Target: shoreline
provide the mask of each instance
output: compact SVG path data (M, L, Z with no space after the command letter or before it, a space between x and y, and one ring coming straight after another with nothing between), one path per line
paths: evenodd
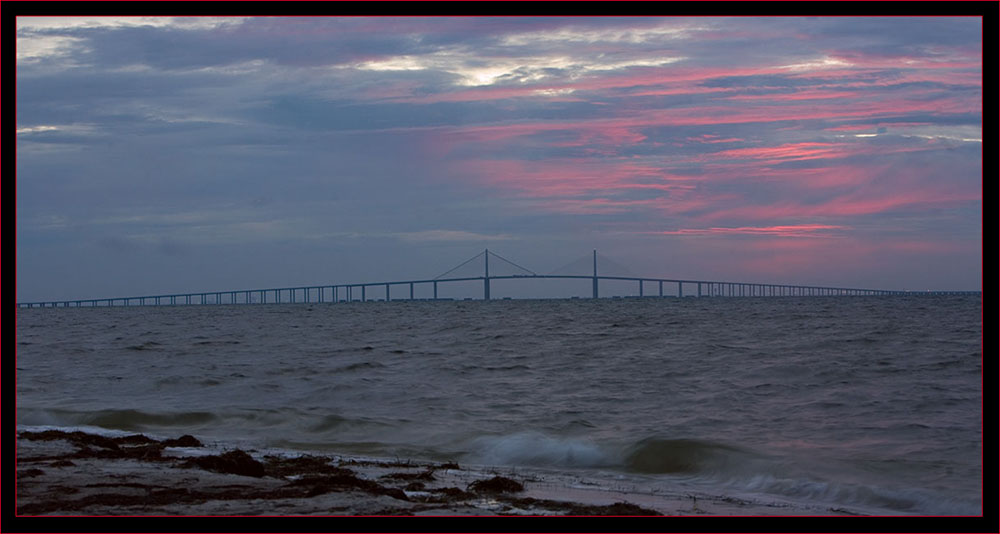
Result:
M159 441L141 434L116 432L114 437L80 431L52 430L19 430L17 444L17 516L543 516L846 516L867 515L858 511L821 506L807 507L779 502L756 502L722 495L641 493L610 489L577 478L576 483L536 472L422 461L369 459L327 454L276 455L251 449L226 448L220 453L189 435Z

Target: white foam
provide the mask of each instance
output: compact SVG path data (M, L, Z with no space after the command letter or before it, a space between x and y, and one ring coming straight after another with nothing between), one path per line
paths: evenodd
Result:
M607 466L613 463L611 456L589 440L565 438L556 438L537 433L518 433L511 435L479 438L475 441L474 451L468 455L468 460L481 464L492 465L525 465L545 467L596 467Z

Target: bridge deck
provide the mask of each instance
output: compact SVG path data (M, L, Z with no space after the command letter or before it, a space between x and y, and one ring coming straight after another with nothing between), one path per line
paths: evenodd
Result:
M429 300L414 298L414 286L432 284L434 291L432 300L438 300L437 285L446 283L482 281L484 285L484 300L490 300L489 286L493 280L528 279L576 279L593 281L593 298L598 296L599 280L638 282L640 297L664 296L723 297L845 296L928 295L960 295L981 294L981 291L909 291L817 286L640 277L575 275L545 275L531 274L424 279L346 284L331 284L274 288L230 290L106 298L16 303L20 308L47 307L140 306L155 305L256 304L273 303L366 301L373 300L367 293L369 288L384 288L384 300ZM410 286L409 298L389 299L392 286ZM663 284L676 284L676 295L664 295ZM656 284L656 295L644 294L647 283ZM685 288L692 293L684 294ZM355 294L358 288L361 295Z

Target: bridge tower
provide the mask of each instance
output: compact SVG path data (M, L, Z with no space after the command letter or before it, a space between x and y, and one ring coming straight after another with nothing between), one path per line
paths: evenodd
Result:
M484 289L484 300L491 300L490 293L489 261L489 253L488 249L485 249L484 258L485 256L485 266Z
M592 291L592 298L597 299L598 297L598 282L596 248L593 252L593 268Z

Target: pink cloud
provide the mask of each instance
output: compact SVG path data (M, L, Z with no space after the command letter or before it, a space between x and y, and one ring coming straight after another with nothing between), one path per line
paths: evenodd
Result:
M848 63L855 69L912 69L927 70L941 69L948 70L977 69L981 68L981 62L976 51L961 49L938 49L931 55L874 54L869 52L853 51L836 51L827 53L831 58Z
M732 235L736 234L747 235L760 235L767 236L790 237L827 238L834 236L826 232L833 230L842 230L848 228L840 225L804 224L802 225L786 225L759 227L717 227L656 232L661 235Z
M709 88L692 85L680 87L657 89L639 89L627 92L628 96L663 96L686 95L697 95L702 96L714 93L731 93L735 89L727 88Z
M705 155L704 159L759 159L776 161L792 161L830 157L843 149L843 144L835 143L802 142L804 143L793 143L770 147L741 148L725 150Z
M601 144L613 146L632 145L640 143L648 137L627 127L619 127L613 126L601 129L590 129L574 132L578 137L574 140L549 143L549 146L558 147L570 147L587 146L597 144Z
M700 209L707 209L721 200L736 200L729 193L720 198L700 192L694 178L674 176L662 169L615 160L610 161L565 158L541 161L497 160L480 160L461 162L454 171L465 176L473 176L478 184L500 190L514 198L539 202L528 204L551 212L576 213L603 213L620 212L638 209L649 209L668 214L678 214ZM651 197L635 194L644 191L660 191L667 194Z
M880 127L893 128L902 128L924 126L928 126L932 123L924 122L876 122L878 123L866 124L858 124L827 127L823 130L834 131L857 131L874 130Z
M620 117L584 120L534 122L441 129L441 142L463 144L471 142L489 143L548 132L563 131L575 132L582 136L589 135L593 139L605 138L616 143L638 143L646 138L635 130L646 127L677 126L710 126L730 124L765 123L822 119L826 120L893 117L920 112L936 113L969 113L977 111L978 105L964 100L932 100L887 99L882 101L858 103L847 106L837 103L814 104L802 109L779 105L729 106L709 106L681 109L669 109L624 115ZM823 152L817 148L815 154Z
M835 91L802 91L794 93L755 95L734 95L723 97L728 100L747 101L773 100L784 101L813 100L839 99L864 98L870 96L859 92Z
M699 137L690 137L686 138L686 141L694 143L714 144L717 143L744 142L747 140L746 139L740 138L721 138L717 135L709 134L705 134Z
M649 207L655 206L656 202L652 200L617 200L602 198L581 199L577 198L554 198L552 199L545 199L542 205L546 211L558 213L584 215L620 213L630 211L642 206Z
M837 164L836 160L854 156L887 156L893 154L924 151L937 149L929 143L910 145L875 145L858 140L839 143L814 142L792 143L768 147L750 147L724 150L690 157L682 161L704 164L703 169L713 176L745 179L749 177L774 178L788 177L800 181L806 181L815 187L823 183L835 186L853 182L849 179L828 181L833 174L841 174L847 177L856 176L857 172L847 167ZM787 161L830 160L829 166L822 168L788 169L772 168ZM877 163L869 163L861 171L870 173L879 169Z
M726 220L737 219L741 220L764 221L785 218L846 217L883 213L901 209L955 206L981 199L973 192L939 189L873 191L863 190L836 197L822 203L809 203L787 200L766 205L741 206L724 209L720 206L717 210L696 218L701 221Z

